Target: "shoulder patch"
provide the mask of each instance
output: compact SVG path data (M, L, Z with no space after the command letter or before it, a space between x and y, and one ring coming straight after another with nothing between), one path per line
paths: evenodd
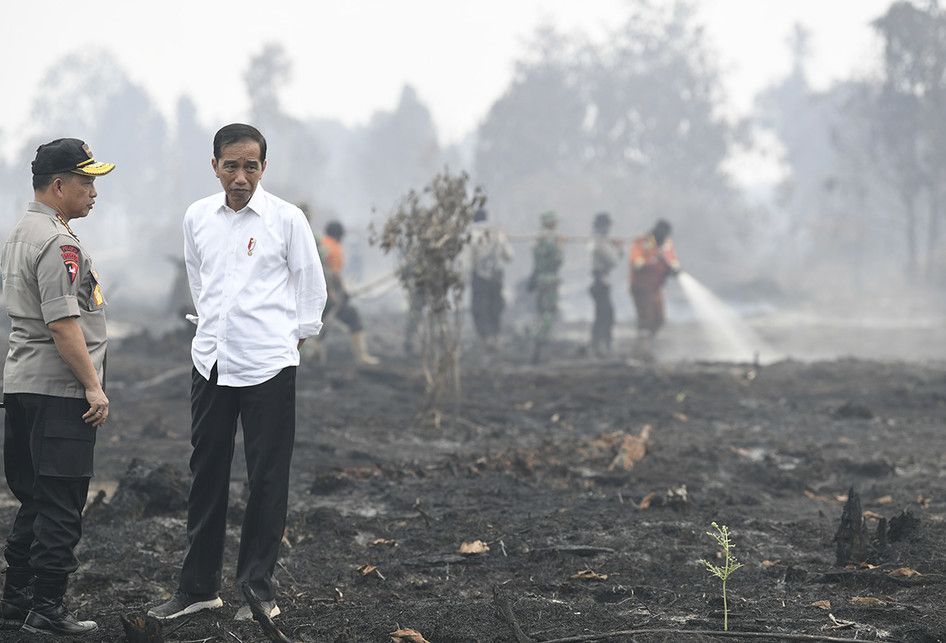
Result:
M79 267L80 253L78 247L71 245L60 245L60 251L65 267L71 283L74 283L79 271Z

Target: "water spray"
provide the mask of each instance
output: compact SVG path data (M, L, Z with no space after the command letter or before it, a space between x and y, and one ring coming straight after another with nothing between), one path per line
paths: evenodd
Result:
M684 271L679 275L678 280L683 292L705 333L710 346L710 355L713 360L763 363L769 363L780 358L775 351L727 305L696 279Z

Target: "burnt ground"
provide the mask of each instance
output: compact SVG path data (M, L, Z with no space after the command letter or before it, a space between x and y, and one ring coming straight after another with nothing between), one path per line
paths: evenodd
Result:
M287 535L277 573L283 615L276 622L294 641L385 642L397 627L414 628L432 642L516 640L498 605L506 599L525 634L537 641L629 629L705 630L707 635L651 634L633 640L710 640L723 623L718 584L697 561L714 558L715 547L705 532L713 521L730 526L743 568L730 579L730 630L791 633L875 640L930 641L946 639L946 431L946 366L843 360L809 364L787 361L763 367L693 362L651 366L619 360L561 359L537 368L526 364L515 345L491 366L473 353L464 370L464 399L440 429L425 427L416 416L422 388L414 363L385 350L383 366L355 371L341 343L335 342L333 372L304 364L299 373L298 425ZM83 562L69 589L70 605L102 627L95 641L124 641L119 615L143 612L172 591L183 554L188 433L188 347L183 337L154 340L142 335L125 340L110 356L112 420L98 437L95 489L105 490L106 502L89 503L79 555ZM244 490L244 464L239 452L234 463L222 609L180 621L166 630L167 641L265 641L258 625L231 620L240 600L233 578ZM845 496L851 486L859 493L872 534L880 517L892 519L907 511L919 520L918 528L891 531L886 544L870 545L865 566L836 567L834 541ZM652 431L647 455L630 470L611 466L626 434L639 434L648 424ZM456 554L461 543L480 539L490 551L467 558ZM2 522L8 525L15 506L3 495ZM900 577L890 572L906 566L921 575ZM598 573L597 581L574 578L583 569ZM366 576L357 569L367 563L378 568ZM830 610L811 605L830 600Z

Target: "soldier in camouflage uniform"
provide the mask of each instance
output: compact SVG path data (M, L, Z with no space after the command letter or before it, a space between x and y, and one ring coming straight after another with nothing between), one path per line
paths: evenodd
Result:
M536 313L535 344L532 362L539 362L542 349L549 338L558 315L559 288L561 281L559 273L563 262L561 240L556 231L557 215L552 211L541 214L541 224L543 229L533 248L533 270L529 281L530 291L536 294Z

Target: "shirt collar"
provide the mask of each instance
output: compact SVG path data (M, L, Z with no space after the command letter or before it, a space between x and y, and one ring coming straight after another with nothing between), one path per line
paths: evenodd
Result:
M56 210L47 205L40 202L34 201L30 201L27 206L27 211L35 212L45 214L52 217L56 217L58 213Z
M265 212L267 203L265 190L263 188L261 184L257 184L257 187L253 195L244 210L249 210L262 217ZM226 192L223 195L223 201L218 210L221 210L228 207L226 203Z

